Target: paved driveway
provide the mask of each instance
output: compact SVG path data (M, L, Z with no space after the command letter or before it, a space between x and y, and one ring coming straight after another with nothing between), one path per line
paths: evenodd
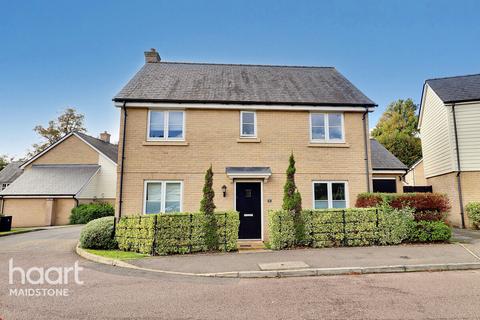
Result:
M222 279L196 278L155 274L100 265L79 258L73 251L79 232L79 227L68 227L0 238L0 318L7 319L162 319L294 319L345 318L364 319L397 319L420 318L439 319L480 318L478 303L480 296L480 271L432 273L424 273L273 279ZM70 267L77 261L84 270L80 271L80 278L84 285L21 285L16 278L13 286L8 283L8 262L12 257L14 267ZM10 289L17 288L67 288L70 296L58 297L40 296L26 297L10 296Z

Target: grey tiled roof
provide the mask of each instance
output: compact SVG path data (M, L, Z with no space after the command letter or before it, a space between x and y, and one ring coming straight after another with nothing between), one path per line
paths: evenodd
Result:
M23 170L19 167L23 164L23 161L15 161L10 163L0 171L0 184L5 183L11 183L21 175Z
M270 174L272 173L270 167L226 167L226 173L229 174Z
M93 137L79 132L74 132L77 134L82 138L88 142L90 144L96 148L106 156L116 163L117 163L118 155L118 145L115 145Z
M372 168L375 170L406 170L409 168L404 164L389 151L380 143L374 139L370 139L371 149L371 156Z
M431 79L425 81L445 103L449 103L480 100L480 73L475 75L469 75L443 78Z
M140 70L114 98L114 101L127 101L194 102L260 104L318 105L329 105L374 106L374 102L367 97L333 67L310 67L224 64L189 63L161 62L159 63L146 63Z
M76 195L97 171L101 167L97 165L34 165L28 169L6 189L0 192L0 196L38 195L42 196Z

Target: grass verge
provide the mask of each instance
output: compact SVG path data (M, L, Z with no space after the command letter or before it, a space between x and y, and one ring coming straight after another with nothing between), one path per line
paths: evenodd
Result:
M13 228L9 231L4 232L0 232L0 236L4 236L16 234L20 233L24 233L37 230L42 230L38 228Z
M101 250L87 249L83 249L89 253L108 258L112 259L121 260L126 260L139 259L147 256L149 255L134 252L130 252L117 250Z

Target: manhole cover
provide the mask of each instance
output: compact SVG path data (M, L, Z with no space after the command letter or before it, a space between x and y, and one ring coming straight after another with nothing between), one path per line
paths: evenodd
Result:
M400 258L405 259L410 259L410 257L408 256L400 256Z
M260 269L265 271L270 270L277 270L294 269L298 269L309 268L309 265L302 261L287 261L285 262L264 263L259 263L258 265Z

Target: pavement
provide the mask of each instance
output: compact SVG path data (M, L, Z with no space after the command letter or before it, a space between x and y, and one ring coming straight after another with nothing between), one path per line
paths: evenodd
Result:
M414 245L410 244L394 246L346 247L334 248L285 250L281 251L245 252L221 253L212 253L189 255L158 256L128 261L128 263L141 268L156 270L193 274L213 274L243 272L262 277L258 271L295 269L304 271L308 269L327 269L344 268L346 273L356 272L352 268L361 268L384 267L388 266L407 272L410 266L455 265L472 265L476 268L480 268L480 232L456 229L454 241L460 241L464 243L440 244L422 244ZM303 272L304 275L319 275L319 273L311 274ZM432 270L427 266L425 270Z
M0 239L0 319L233 319L480 319L480 310L477 305L480 298L480 270L356 275L342 276L259 279L187 277L120 268L92 262L79 257L74 251L81 227L74 226L9 236ZM72 267L76 261L81 266L80 276L83 284L69 283L65 285L24 285L15 277L13 283L9 282L8 262L12 258L14 266L23 268L42 267ZM67 296L13 296L9 290L27 288L65 288L69 290Z

